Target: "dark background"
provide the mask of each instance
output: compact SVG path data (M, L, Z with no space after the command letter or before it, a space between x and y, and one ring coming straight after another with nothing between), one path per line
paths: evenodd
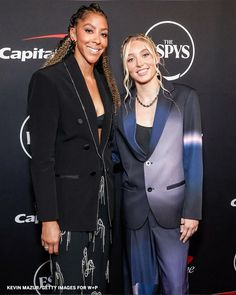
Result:
M156 23L163 21L173 21L182 25L190 32L195 44L195 58L189 71L175 82L188 84L196 89L199 95L202 115L204 153L204 185L203 218L199 231L192 240L189 262L190 294L209 294L236 290L236 201L232 202L236 197L236 87L236 59L235 55L236 35L236 1L155 1L98 1L108 16L110 25L110 41L109 52L113 71L120 89L122 92L122 72L120 56L120 46L125 37L134 33L145 32ZM35 290L23 290L23 286L29 287L35 284L42 287L50 283L48 264L42 265L49 259L40 245L40 226L35 222L33 197L29 169L29 158L23 150L20 141L20 130L27 115L27 88L32 73L42 65L43 59L30 59L23 62L19 59L2 59L3 48L8 47L12 50L31 50L35 48L54 49L59 39L52 38L46 39L23 40L26 38L45 35L66 33L69 19L81 4L88 4L92 1L54 0L0 0L0 7L0 67L1 71L0 88L0 238L0 294L36 294ZM119 272L116 268L113 279L113 292L121 292ZM179 66L174 59L165 62L167 69L172 70ZM23 131L23 141L27 150L26 138L27 123ZM176 37L178 44L182 43L177 33ZM41 294L47 294L45 290L37 291ZM115 255L118 262L122 258ZM118 240L116 252L120 246ZM168 25L165 32L168 36ZM153 40L158 43L163 40ZM185 34L183 42L187 39ZM15 219L19 214L21 218Z

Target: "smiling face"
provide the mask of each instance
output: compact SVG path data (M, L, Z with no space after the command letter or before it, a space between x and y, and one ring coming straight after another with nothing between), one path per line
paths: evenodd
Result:
M89 65L94 65L106 49L108 45L108 24L106 19L103 15L96 13L90 12L85 15L85 18L79 19L76 26L70 29L70 39L76 42L74 55L79 64L84 66Z
M140 84L144 84L148 83L154 79L157 79L157 71L156 66L159 62L159 58L154 49L152 49L148 43L144 40L135 39L130 41L130 42L126 47L126 51L124 55L124 64L125 70L129 72L130 77L135 81L133 82Z

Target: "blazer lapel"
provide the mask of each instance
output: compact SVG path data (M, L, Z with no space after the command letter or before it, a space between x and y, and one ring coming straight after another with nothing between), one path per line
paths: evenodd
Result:
M74 54L70 54L65 60L65 62L67 66L71 76L75 84L75 86L79 94L83 106L81 106L86 114L86 118L88 122L88 123L91 127L92 136L94 137L95 142L97 149L99 144L97 128L97 116L95 108L91 97L88 90L87 86L77 62L73 55Z
M123 128L125 135L126 138L129 144L137 158L141 161L145 161L146 157L146 155L142 149L141 149L136 140L136 125L135 104L135 91L131 91L131 95L129 99L123 104L122 109L122 116Z
M110 91L107 85L107 88L106 86L106 82L103 75L101 74L96 70L95 71L95 76L100 95L103 103L105 114L105 115L101 136L101 140L99 148L102 151L106 144L109 137L111 128L112 120L112 100Z
M167 81L165 81L165 85L163 86L169 91L162 91L162 89L160 89L156 111L154 119L152 131L149 146L149 152L147 156L148 159L150 156L153 152L160 138L164 128L170 112L173 101L173 99L170 93L174 90L173 85L173 84Z

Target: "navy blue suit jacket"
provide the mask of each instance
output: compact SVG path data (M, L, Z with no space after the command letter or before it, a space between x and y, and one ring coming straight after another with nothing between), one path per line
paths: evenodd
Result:
M149 146L149 151L147 155L137 143L136 138L135 101L135 89L123 104L117 116L115 136L118 153L124 170L123 175L123 208L125 224L129 229L136 229L142 226L146 219L151 209L158 223L162 226L168 228L174 228L179 227L181 217L192 219L201 219L202 192L202 139L199 104L197 94L192 88L182 85L175 85L166 81L164 84L166 91L160 90Z

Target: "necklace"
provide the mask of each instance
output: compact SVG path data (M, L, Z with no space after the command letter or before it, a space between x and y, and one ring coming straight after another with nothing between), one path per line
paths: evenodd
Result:
M153 99L154 100L150 102L152 103L146 104L142 103L138 96L136 94L136 96L138 103L144 107L148 108L148 107L152 106L157 99L158 97L158 95Z

